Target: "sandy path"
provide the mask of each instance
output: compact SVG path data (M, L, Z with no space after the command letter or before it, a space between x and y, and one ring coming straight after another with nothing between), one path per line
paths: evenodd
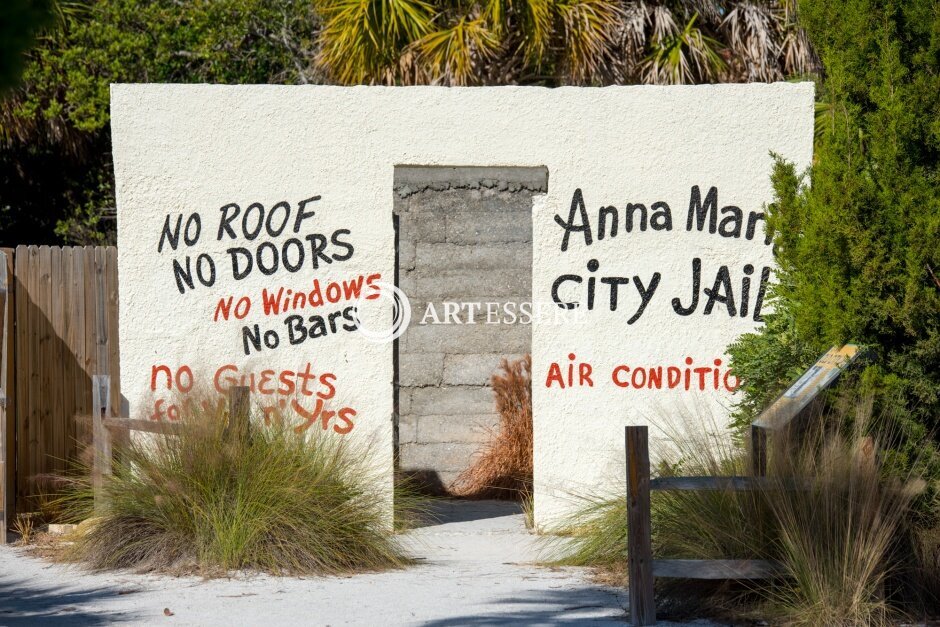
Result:
M583 624L624 626L626 591L592 584L583 569L551 569L531 564L538 557L537 540L525 532L522 517L515 505L495 502L443 503L439 506L441 523L411 531L406 537L414 553L425 558L422 564L404 571L348 577L286 578L255 576L206 581L200 579L145 576L124 573L97 575L31 558L16 548L0 547L0 625L94 625L112 623L186 625L499 625L510 623L533 625ZM174 613L165 617L164 607Z

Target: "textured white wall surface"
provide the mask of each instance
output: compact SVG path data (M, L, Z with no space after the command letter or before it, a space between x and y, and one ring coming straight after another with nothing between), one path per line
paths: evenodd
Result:
M747 217L771 199L771 150L805 168L812 153L813 87L805 83L674 87L542 88L408 88L292 86L114 85L111 93L113 150L117 185L122 389L134 414L167 412L178 383L189 386L186 370L167 390L164 365L174 373L188 365L198 385L212 386L218 370L227 365L255 375L256 401L267 407L295 401L313 416L319 394L326 411L346 410L342 417L315 415L311 427L371 445L375 466L392 485L392 347L342 329L348 299L289 312L264 312L262 291L304 291L375 274L390 282L394 274L393 177L394 165L547 166L549 174L548 194L537 198L533 212L533 300L552 306L552 287L560 277L557 299L578 304L578 317L558 325L550 316L533 324L536 520L549 529L577 504L575 495L622 487L624 424L662 426L681 404L709 411L723 425L730 397L720 365L718 390L712 385L714 372L691 373L686 391L683 369L713 365L736 336L751 329L762 269L772 261L760 221L752 239L746 238ZM716 187L715 233L686 226L693 186L699 186L703 205ZM311 316L322 316L326 333L291 345L288 317L297 312L308 330ZM567 250L561 251L564 227L579 189L591 230L570 232ZM245 352L244 327L277 333L279 346ZM641 232L636 206L632 233L626 229L627 205L641 203L657 217ZM569 353L590 366L591 376L568 386ZM604 239L599 238L598 209L616 207L620 227L613 237L609 211ZM664 370L660 388L631 378L638 367ZM191 258L194 288L177 284L174 261L183 266ZM169 218L170 232L181 215L182 232L175 248L161 235ZM746 264L751 266L748 314L740 315ZM271 230L253 234L261 209L272 215ZM699 259L699 300L693 311L693 260ZM216 316L218 302L233 296L230 319ZM273 266L274 250L287 256L270 275L258 268ZM233 313L242 296L252 303L240 320ZM236 280L247 254L255 258L251 272ZM670 388L668 367L679 368L680 383ZM590 278L595 278L593 310L587 306ZM227 386L231 369L221 371L219 387ZM611 311L611 286L617 285L617 307ZM555 363L566 387L550 377ZM195 271L201 254L204 284ZM736 209L744 221L736 237ZM283 231L277 231L289 208L290 216ZM648 303L637 317L642 292Z

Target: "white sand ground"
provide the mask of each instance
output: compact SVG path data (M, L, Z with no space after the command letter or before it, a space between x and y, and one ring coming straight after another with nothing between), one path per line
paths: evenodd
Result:
M540 543L526 532L517 505L495 502L442 502L438 507L438 523L411 531L406 537L414 554L424 558L420 565L402 571L344 577L286 578L255 576L216 580L146 576L124 573L97 575L27 556L21 549L0 546L0 625L96 625L112 623L186 625L392 625L471 626L514 624L533 625L624 625L626 617L626 590L592 584L585 569L537 567ZM173 616L163 615L167 607Z

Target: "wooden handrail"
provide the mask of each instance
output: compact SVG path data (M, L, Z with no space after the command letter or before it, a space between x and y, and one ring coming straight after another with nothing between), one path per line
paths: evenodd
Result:
M654 577L701 579L762 579L781 575L781 569L778 563L764 560L717 560L653 559L651 547L651 515L650 494L651 490L672 491L728 490L733 491L747 491L764 488L793 489L784 482L763 476L766 466L765 450L761 449L752 451L752 468L757 476L650 477L648 426L626 426L625 431L627 490L627 501L629 596L631 622L636 626L654 625L656 621ZM806 486L794 485L797 490Z
M655 559L652 565L652 575L656 577L702 579L711 580L722 579L745 580L771 578L782 574L782 569L779 563L766 560L703 560L681 559Z
M97 375L92 377L93 416L92 414L94 455L92 470L92 480L96 509L101 509L105 502L105 487L106 477L112 474L113 461L112 440L112 431L134 431L173 436L180 434L183 423L137 419L111 416L109 400L110 377L106 375ZM249 433L250 411L249 387L243 386L233 386L228 393L229 416L226 431L227 437L247 437Z
M746 491L769 485L769 480L763 477L721 476L687 476L679 477L670 476L650 479L650 490L673 491Z
M125 430L138 431L159 434L168 434L173 435L178 434L181 426L179 422L154 421L142 419L135 419L120 417L110 417L102 419L104 426L113 430Z

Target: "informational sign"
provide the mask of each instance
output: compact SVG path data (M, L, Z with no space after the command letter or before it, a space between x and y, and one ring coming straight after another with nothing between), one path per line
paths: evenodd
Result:
M548 192L535 197L533 209L532 340L536 522L544 530L564 520L585 493L622 488L623 425L660 423L682 403L698 405L722 426L737 382L727 368L726 345L759 324L773 264L764 232L764 205L772 200L772 152L804 169L812 159L813 85L781 84L584 88L409 88L298 86L121 85L112 86L112 131L118 212L121 388L132 415L172 421L176 403L197 388L220 392L240 382L250 386L256 403L272 418L289 407L298 427L368 445L370 459L390 490L393 471L393 333L381 329L394 319L387 285L394 277L393 177L395 166L518 166L547 168Z
M816 361L803 375L762 413L755 422L755 426L773 430L785 426L811 403L821 391L831 386L843 371L861 355L860 347L854 344L847 344L841 347L834 346Z

